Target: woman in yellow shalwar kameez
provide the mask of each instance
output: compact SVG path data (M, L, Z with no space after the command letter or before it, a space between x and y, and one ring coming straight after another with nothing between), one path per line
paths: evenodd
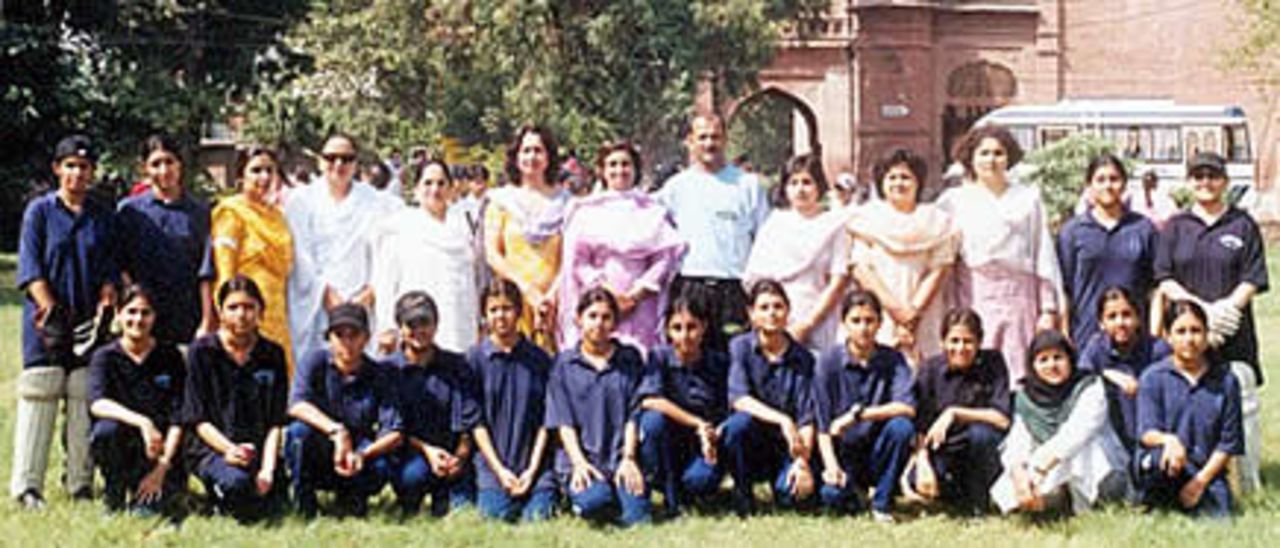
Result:
M507 169L512 185L491 192L484 216L486 259L495 276L512 280L520 289L526 302L519 323L519 330L548 353L556 353L556 297L561 255L561 233L564 210L569 194L557 185L558 153L554 137L546 129L534 126L521 127L507 153Z
M261 290L266 302L260 327L261 334L285 348L289 376L293 374L295 359L290 338L286 289L288 277L293 266L293 241L283 212L268 200L281 179L277 154L270 149L254 147L242 153L238 164L237 175L240 191L238 195L221 201L213 210L211 234L217 287L238 274L243 274L254 280Z

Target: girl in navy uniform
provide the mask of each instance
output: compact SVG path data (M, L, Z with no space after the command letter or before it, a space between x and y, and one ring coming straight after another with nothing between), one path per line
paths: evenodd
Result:
M389 456L402 442L402 423L397 398L397 374L390 366L374 360L362 352L370 338L368 314L363 306L353 303L343 303L330 310L327 334L329 348L314 351L300 362L292 387L289 414L294 420L287 429L286 459L290 469L294 503L303 517L314 517L318 509L316 490L324 489L336 492L339 512L360 517L367 513L367 499L382 490L390 475Z
M1129 291L1118 285L1104 290L1098 298L1097 321L1100 331L1088 341L1081 355L1079 367L1084 371L1099 375L1104 379L1111 424L1128 451L1132 451L1140 434L1137 428L1136 401L1140 376L1149 365L1162 360L1170 354L1170 348L1163 340L1150 336L1143 327L1140 309Z
M397 298L394 310L401 350L389 358L398 371L398 399L404 427L404 443L393 459L392 484L404 515L411 515L418 511L426 495L431 494L431 515L443 517L450 509L469 505L474 501L475 483L472 471L470 430L477 424L479 410L475 400L475 389L470 371L462 355L441 348L434 343L439 314L435 302L425 291L411 291Z
M775 502L784 507L792 507L809 499L815 489L810 457L815 444L814 415L811 387L814 371L814 359L811 352L796 342L787 332L789 301L781 283L764 278L753 285L748 296L749 314L754 329L730 341L730 365L727 387L728 400L733 412L722 427L721 433L730 472L734 479L734 507L740 517L749 514L754 507L753 481L771 480Z
M242 521L255 520L280 510L286 488L284 470L279 458L283 442L288 386L285 352L278 344L259 335L258 328L266 302L254 281L244 275L237 275L222 284L217 293L219 328L215 333L197 338L188 350L188 364L182 418L189 431L186 454L188 464L203 483L218 510Z
M646 395L640 406L644 409L639 420L642 441L640 458L644 469L652 471L662 487L668 512L675 514L686 496L702 497L716 491L724 474L719 456L721 445L718 426L727 414L726 391L728 356L703 345L710 318L703 303L686 294L673 299L665 314L667 342L650 350L648 368L642 390Z
M841 310L847 341L831 347L822 354L814 374L813 389L818 445L822 460L822 483L820 494L824 507L839 512L857 507L867 487L875 486L875 493L871 503L872 515L877 522L892 522L891 507L901 472L910 454L915 435L915 401L911 369L901 352L876 343L882 312L878 299L871 292L860 290L845 296Z
M558 430L562 446L557 456L556 471L577 515L596 522L615 518L624 527L651 521L649 489L638 461L640 438L636 422L641 396L639 391L644 370L643 358L638 350L613 339L613 331L618 311L617 301L607 290L598 287L585 291L578 303L577 318L582 336L578 346L560 353L550 376L547 396L546 427Z
M138 285L131 285L124 290L117 308L117 319L123 330L122 338L97 351L90 360L88 393L93 421L90 450L106 481L105 502L109 511L122 509L129 494L135 511L149 513L166 508L168 502L185 490L186 475L178 451L183 435L180 417L186 373L181 353L173 343L158 342L152 332L156 319L150 292Z
M474 456L479 510L486 517L511 521L519 518L527 521L544 520L552 515L558 495L549 457L554 451L550 434L544 427L546 388L553 362L552 358L520 333L517 324L524 301L516 285L509 280L495 279L483 291L481 297L482 314L489 330L487 337L469 351L467 359L479 388L480 417L472 433L479 453Z
M1135 472L1143 498L1148 505L1179 508L1191 513L1223 518L1231 513L1232 498L1226 477L1227 464L1232 456L1244 454L1239 383L1225 363L1213 361L1206 351L1210 320L1200 306L1190 301L1175 301L1165 314L1165 332L1173 351L1172 355L1148 368L1141 376L1138 389L1137 414L1138 430L1141 434Z
M1010 425L1011 403L1008 384L1008 374L1003 355L995 350L979 348L984 335L981 319L972 309L960 308L949 311L943 319L941 329L943 354L928 359L919 369L916 380L918 447L904 483L917 495L927 500L939 499L957 505L962 512L981 515L989 506L988 490L1001 472L999 447Z

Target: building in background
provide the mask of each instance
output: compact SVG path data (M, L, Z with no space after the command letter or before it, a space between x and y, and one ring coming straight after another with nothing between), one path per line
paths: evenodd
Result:
M752 101L782 101L792 105L792 144L797 153L820 147L828 173L852 171L866 178L875 159L894 147L911 147L927 156L933 184L948 163L950 146L982 115L1006 105L1055 103L1068 98L1144 98L1172 100L1178 104L1225 104L1242 106L1249 119L1259 190L1273 187L1280 144L1275 127L1280 120L1276 89L1266 89L1246 73L1230 70L1226 54L1243 36L1239 13L1232 0L834 0L826 16L805 22L805 39L784 39L779 55L761 75L761 90L749 97L717 102L729 116Z

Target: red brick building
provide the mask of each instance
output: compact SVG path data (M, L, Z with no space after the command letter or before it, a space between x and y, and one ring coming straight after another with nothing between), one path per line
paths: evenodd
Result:
M785 40L776 61L761 74L761 94L788 99L796 108L796 149L806 150L819 141L828 172L857 169L865 174L876 158L892 147L907 146L925 154L935 175L946 159L945 149L984 113L1009 104L1050 104L1066 98L1169 98L1180 104L1236 104L1249 116L1259 185L1268 188L1275 175L1280 142L1276 137L1277 94L1268 94L1244 73L1231 69L1225 52L1243 36L1237 26L1241 14L1232 0L834 0L826 17L810 22L806 40ZM723 106L731 114L739 102Z

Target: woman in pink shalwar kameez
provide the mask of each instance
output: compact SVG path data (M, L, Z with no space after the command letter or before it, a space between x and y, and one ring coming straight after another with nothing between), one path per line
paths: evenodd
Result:
M970 306L981 316L985 329L983 347L1000 349L1009 368L1009 380L1015 387L1025 374L1025 351L1037 330L1058 328L1062 284L1053 238L1048 228L1047 217L1038 189L1011 179L1008 169L1021 159L1022 151L1008 131L997 126L973 129L959 144L954 155L965 168L965 184L947 190L939 200L939 207L950 214L961 235L961 259L957 267L951 300L954 306Z
M640 154L630 143L623 141L603 146L597 158L597 169L605 183L606 190L572 201L565 216L563 253L560 288L560 348L570 348L580 336L573 316L579 296L590 288L601 286L610 291L617 300L621 311L614 334L627 343L646 349L658 344L661 334L661 309L666 300L666 290L687 247L668 218L667 210L643 192L633 189L640 173Z

